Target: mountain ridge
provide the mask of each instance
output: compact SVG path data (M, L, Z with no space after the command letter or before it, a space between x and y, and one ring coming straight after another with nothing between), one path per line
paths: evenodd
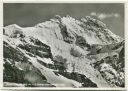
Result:
M116 66L121 63L123 65L124 61L120 61L116 62L119 58L119 54L123 47L124 42L122 38L114 34L108 29L104 23L98 20L92 18L88 16L79 20L77 20L69 16L63 17L56 15L54 19L50 19L50 21L43 22L38 24L33 27L22 28L15 24L4 27L4 40L5 42L4 47L7 42L7 44L23 54L24 56L28 58L29 59L22 59L24 60L28 60L34 67L40 71L39 73L45 76L47 80L48 83L57 87L60 83L65 87L82 87L82 83L84 83L83 87L84 86L86 87L91 86L86 83L87 78L91 83L92 83L94 87L112 87L123 86L124 82L124 77L121 78L121 77L116 74L125 74L121 71L117 72L120 68ZM97 62L99 61L106 58L107 57L112 58L116 55L115 63L110 64L112 63L107 61L101 62ZM75 73L75 74L79 79L73 79L72 76L67 76L67 72L71 73ZM5 57L7 64L10 59L12 59L9 55L9 60L7 61L8 57L3 56ZM55 77L51 79L49 75L47 74L50 74ZM108 69L103 70L104 68L105 67L111 67L111 69L106 68ZM108 81L108 80L112 79L114 80L114 82ZM30 80L28 80L30 84L31 83L35 83ZM101 68L96 69L98 64ZM82 82L79 80L85 78L86 75L86 79L82 80ZM21 65L23 65L21 59L21 63L17 62ZM14 65L15 67L20 68L20 66L15 66L15 63ZM120 59L123 60L122 56L121 55ZM7 56L7 53L3 54ZM62 75L63 71L65 74ZM117 69L113 68L115 67L115 65ZM18 54L13 53L16 55ZM7 49L6 46L5 49ZM79 76L76 75L79 74ZM106 59L109 60L111 59Z

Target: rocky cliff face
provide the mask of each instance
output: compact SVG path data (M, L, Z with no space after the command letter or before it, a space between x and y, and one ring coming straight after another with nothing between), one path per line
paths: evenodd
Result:
M14 24L4 27L4 39L3 43L4 47L4 86L31 86L52 87L124 87L124 43L123 39L118 36L114 34L108 29L104 23L98 20L92 18L88 16L81 19L77 20L69 16L61 17L57 15L52 19L48 21L38 24L33 27L28 27L24 28Z

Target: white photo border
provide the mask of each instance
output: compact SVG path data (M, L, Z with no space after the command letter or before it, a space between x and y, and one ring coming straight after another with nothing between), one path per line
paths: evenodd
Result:
M34 90L128 90L128 46L127 48L128 44L128 1L126 0L103 0L105 1L101 0L69 0L71 1L67 0L2 0L4 1L0 1L0 31L1 29L0 34L0 89L2 90L17 89L22 90L20 89L24 90L23 89L27 90L25 89L29 90L33 89ZM6 3L123 3L125 8L124 9L125 16L124 19L124 23L125 31L124 29L125 41L125 87L123 88L103 88L105 87L101 88L58 88L60 87L55 88L51 88L35 87L3 87L3 15L4 17L3 12L3 4Z

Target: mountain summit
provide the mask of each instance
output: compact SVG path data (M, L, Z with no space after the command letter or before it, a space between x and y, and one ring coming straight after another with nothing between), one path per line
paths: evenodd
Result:
M98 20L92 18L88 16L84 17L81 19L75 19L69 16L63 17L57 15L53 18L48 21L44 22L38 24L33 27L21 27L15 24L9 25L5 27L3 31L4 33L4 72L3 79L4 77L4 86L31 86L52 87L124 87L124 78L125 80L124 73L124 40L120 37L111 32L104 23Z

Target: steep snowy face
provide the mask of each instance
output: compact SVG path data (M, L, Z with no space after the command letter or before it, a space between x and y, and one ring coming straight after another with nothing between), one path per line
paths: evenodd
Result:
M90 17L86 17L79 20L77 20L69 16L65 17L62 17L62 18L58 16L56 16L55 19L50 20L52 21L46 21L48 22L38 24L37 27L47 27L52 29L52 28L56 29L60 28L60 32L62 33L62 36L59 36L59 34L57 34L59 39L62 39L63 36L63 40L67 41L68 43L68 41L73 42L73 38L75 42L76 35L77 36L81 36L85 39L88 44L107 44L115 42L120 42L121 40L122 39L118 36L114 34L108 29L104 23L98 20L94 19ZM92 40L89 39L91 38Z
M44 84L40 86L46 87L44 86L57 87L114 87L118 86L119 87L123 87L124 85L124 43L123 39L118 36L114 34L108 29L104 23L98 20L92 18L88 16L79 20L77 20L69 16L61 17L57 15L52 19L48 21L38 24L33 27L29 27L23 28L15 24L4 27L4 82L22 83L24 84L28 83L35 84ZM17 74L23 74L20 78ZM13 71L13 74L12 74L8 71ZM120 67L122 68L120 71Z
M55 71L59 69L59 67L55 66L55 64L59 63L61 68L62 68L61 64L59 62L55 62L57 59L54 62L52 56L50 47L40 41L39 40L29 36L17 37L12 37L14 38L5 35L4 38L5 39L4 44L4 81L6 82L10 82L21 83L26 86L34 86L53 87L55 86L60 87L80 87L82 86L79 82L71 80L63 76L58 74L57 76L54 72L54 69ZM12 83L11 86L13 86ZM19 33L18 35L20 35ZM9 86L8 84L7 86Z

